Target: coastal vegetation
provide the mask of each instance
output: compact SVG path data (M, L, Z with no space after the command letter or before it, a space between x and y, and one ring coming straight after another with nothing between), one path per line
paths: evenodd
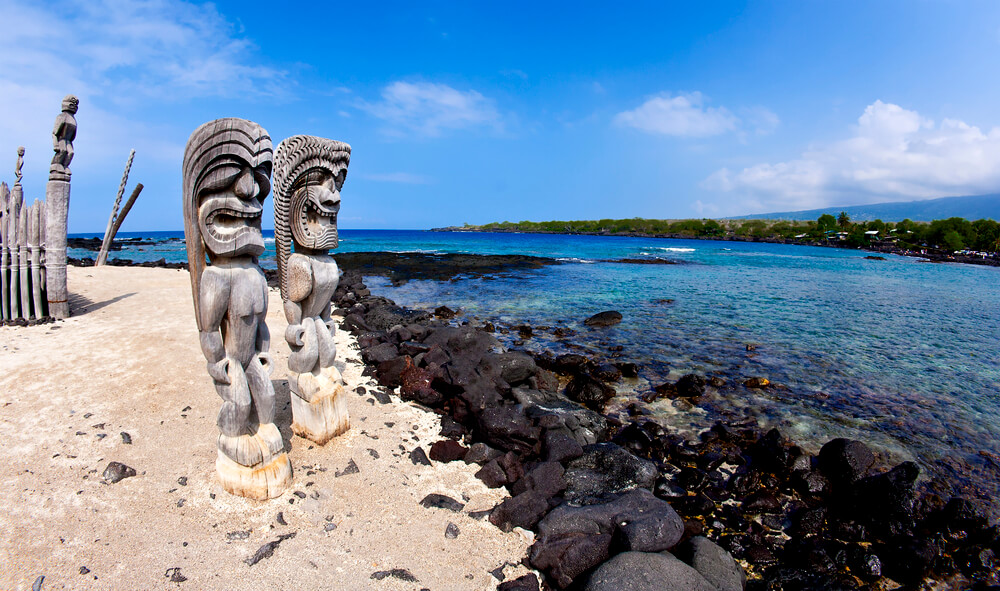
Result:
M902 249L919 250L931 249L949 252L970 251L989 253L1000 253L1000 223L990 219L971 221L957 217L918 223L907 218L897 222L884 222L878 219L865 222L853 222L845 211L837 216L822 214L814 221L747 219L692 219L670 220L637 218L572 221L514 222L509 221L445 228L454 231L514 232L584 234L775 241L811 244L833 244L854 247L891 246Z

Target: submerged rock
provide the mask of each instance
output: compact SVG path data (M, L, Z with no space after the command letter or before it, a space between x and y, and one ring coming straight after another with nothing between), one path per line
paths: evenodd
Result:
M584 324L594 327L605 327L615 325L621 322L623 318L621 312L613 311L605 311L594 315L584 321Z

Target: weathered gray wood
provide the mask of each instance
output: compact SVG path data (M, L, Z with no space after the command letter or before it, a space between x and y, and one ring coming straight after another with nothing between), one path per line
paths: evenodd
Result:
M284 449L280 433L274 423L274 391L269 378L272 368L269 352L270 337L266 324L268 292L266 279L256 260L265 249L260 227L262 204L268 192L272 158L271 140L264 129L251 121L230 118L211 121L195 130L187 143L183 163L183 184L185 235L196 320L208 372L223 403L218 418L219 428L217 470L222 485L229 493L262 500L280 495L291 484L291 464Z
M116 216L114 225L112 228L110 233L112 242L127 215L136 201L139 195L144 187L142 183L138 183L131 194L129 198L126 202L120 213Z
M280 143L275 154L275 230L279 277L285 313L289 324L285 337L291 349L288 363L293 415L292 430L299 435L322 445L350 428L342 377L335 366L334 325L330 316L331 300L339 280L339 270L327 251L338 246L337 217L340 206L340 192L350 159L350 146L341 142L310 136L293 136Z
M28 246L30 261L30 274L32 298L32 308L33 318L40 319L44 316L44 290L41 281L41 257L40 224L39 214L41 210L41 202L36 200L29 209L28 224Z
M22 202L21 189L20 185L15 184L10 194L7 221L8 241L10 278L8 284L8 291L10 318L16 319L21 317L20 304L20 288L19 259L20 253L17 228Z
M57 116L53 131L53 148L55 153L50 168L49 180L46 187L46 275L48 307L50 315L54 318L61 319L69 316L68 293L66 274L66 245L71 173L69 165L73 157L73 143L77 130L77 124L74 116L78 109L78 100L75 96L69 95L63 99L61 114Z
M40 257L39 274L39 282L42 292L42 317L49 317L47 290L46 255L46 236L45 236L47 217L47 205L45 201L40 201L38 210L39 230Z
M110 246L114 236L113 228L115 223L128 178L129 173L135 154L135 150L131 148L126 164L117 194L108 223L99 254L95 262L95 266L102 266L105 264Z
M7 232L9 190L6 183L0 183L0 320L8 320L11 318L9 308L9 256Z
M28 245L28 227L30 206L25 207L23 205L19 213L18 224L20 298L20 307L21 317L27 319L31 317L31 299L30 272L30 257Z

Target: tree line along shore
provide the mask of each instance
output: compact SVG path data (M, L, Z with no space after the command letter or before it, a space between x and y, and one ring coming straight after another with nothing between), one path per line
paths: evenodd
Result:
M433 229L439 231L511 232L568 234L750 241L857 248L943 260L995 265L1000 265L1000 223L990 219L971 221L958 217L922 222L906 219L896 222L878 220L853 222L845 211L838 216L823 214L816 221L713 219L662 220L638 218L571 221L519 222L495 222L482 225L465 225Z

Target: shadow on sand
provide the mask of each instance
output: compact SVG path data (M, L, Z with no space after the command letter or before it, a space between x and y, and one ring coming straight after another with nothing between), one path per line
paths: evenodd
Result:
M100 302L94 302L84 296L77 294L69 294L68 301L70 308L71 316L78 316L93 312L129 297L136 295L134 291Z

